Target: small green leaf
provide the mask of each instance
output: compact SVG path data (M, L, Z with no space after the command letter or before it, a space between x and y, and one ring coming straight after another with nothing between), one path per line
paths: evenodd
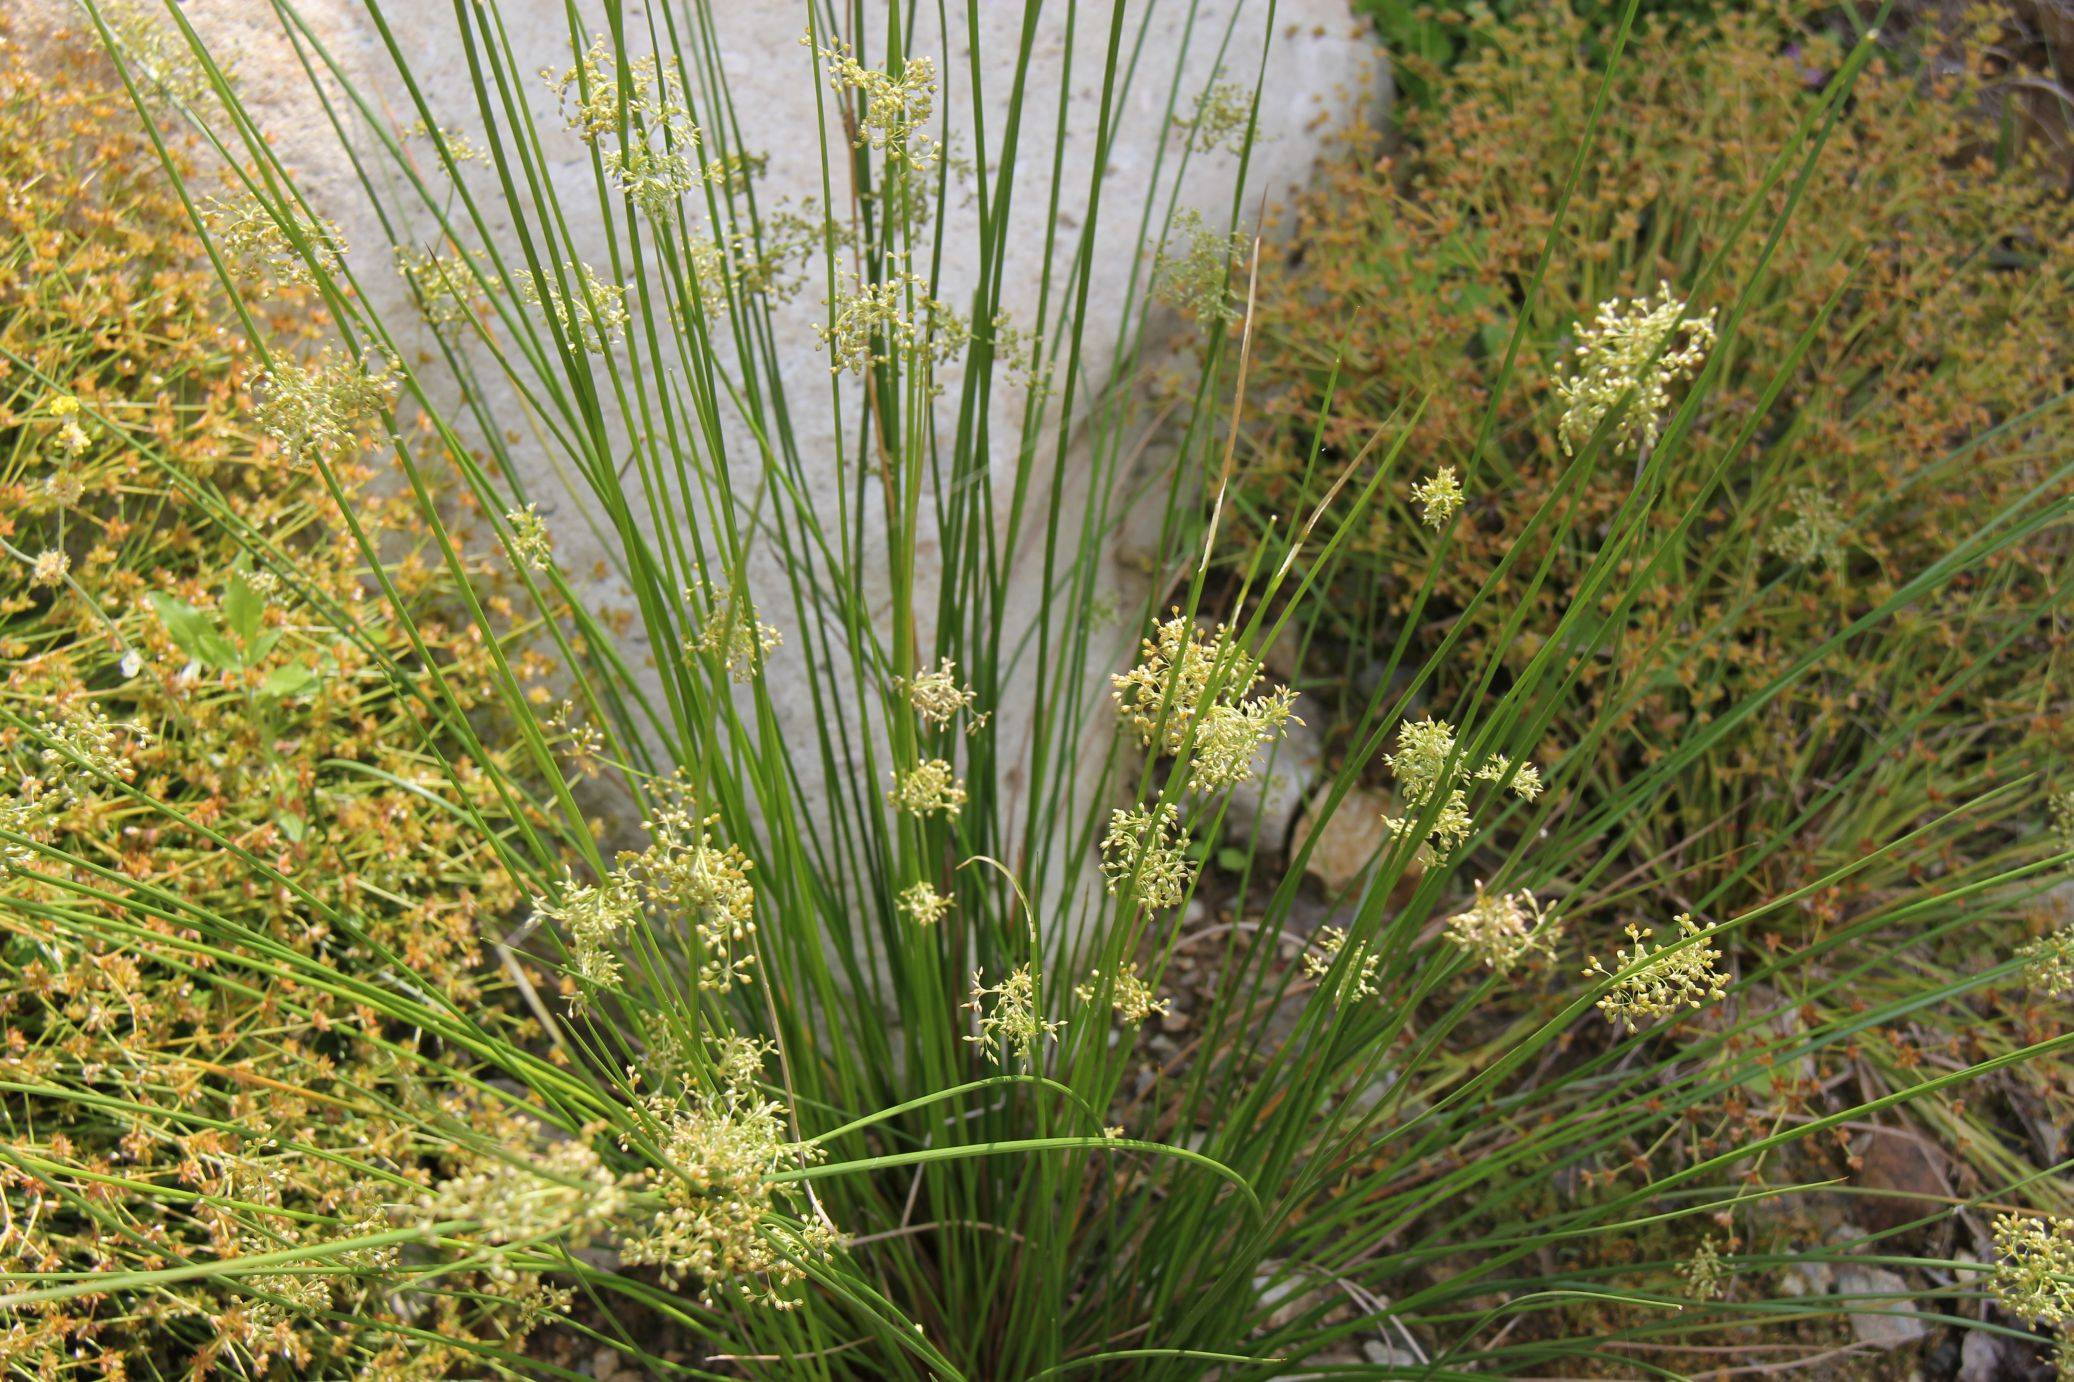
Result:
M293 663L277 668L268 674L260 688L260 694L265 697L278 699L292 697L303 693L316 685L320 679L311 669L300 663Z
M192 606L159 592L152 592L148 597L176 645L190 658L217 671L242 666L236 651L218 631L209 616Z
M307 823L301 816L284 810L276 816L276 822L291 842L301 842L307 831Z
M248 653L248 665L256 659L250 657L250 650L258 635L265 603L240 574L233 574L227 582L222 599L222 607L230 629Z

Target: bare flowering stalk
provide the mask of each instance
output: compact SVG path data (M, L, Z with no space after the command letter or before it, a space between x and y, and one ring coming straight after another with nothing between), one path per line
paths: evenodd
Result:
M1557 432L1566 454L1571 454L1612 414L1611 441L1614 452L1652 447L1660 434L1662 415L1670 409L1670 386L1696 374L1715 338L1713 309L1702 316L1689 316L1687 303L1672 296L1667 283L1660 283L1657 299L1609 300L1601 304L1593 322L1580 328L1571 374L1554 382L1554 391L1566 408Z
M1679 945L1675 941L1653 948L1648 944L1653 932L1630 923L1625 930L1633 948L1620 948L1610 969L1595 957L1589 957L1585 976L1615 979L1613 988L1596 1004L1612 1021L1624 1023L1630 1034L1638 1030L1641 1022L1671 1018L1685 1008L1697 1009L1726 995L1727 976L1713 967L1723 954L1705 943ZM1674 918L1681 941L1700 934L1700 929L1687 913Z

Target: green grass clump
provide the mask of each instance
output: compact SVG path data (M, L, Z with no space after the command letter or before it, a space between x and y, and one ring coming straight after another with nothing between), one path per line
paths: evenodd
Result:
M436 986L407 953L327 954L296 936L259 951L232 899L182 912L226 1003L276 967L350 992L400 1063L393 1094L415 1146L441 1173L406 1193L380 1153L322 1130L282 1153L376 1173L379 1205L317 1209L276 1253L177 1243L121 1290L200 1286L320 1322L312 1297L510 1299L554 1323L526 1358L483 1344L451 1369L549 1374L602 1347L650 1375L905 1378L1262 1376L1346 1369L1434 1377L1672 1368L1763 1336L1818 1352L1867 1301L1782 1295L1776 1269L1794 1262L1937 1263L1820 1232L1803 1172L1840 1134L1902 1108L2052 1068L2074 1032L2007 1019L1872 1086L1810 1087L1786 1118L1742 1097L2023 981L2019 956L1937 960L2055 879L2065 853L2028 826L2038 784L1960 768L1939 811L1864 818L1860 848L1809 850L1802 827L1883 787L1885 755L1860 754L1778 818L1752 818L1698 854L1643 848L1695 780L1748 747L1739 732L1907 610L1985 585L2069 515L2066 456L1958 537L1896 561L1889 584L1674 736L1591 704L1604 667L1638 644L1674 649L1672 680L1710 668L1661 615L1764 408L1721 442L1710 401L1752 374L1785 391L1810 349L1754 296L1874 52L1853 47L1774 140L1738 150L1758 172L1718 236L1692 245L1658 325L1696 338L1658 418L1635 414L1628 386L1665 362L1613 323L1584 427L1540 406L1544 274L1528 273L1483 345L1498 367L1454 397L1452 340L1404 351L1434 381L1376 407L1334 381L1302 393L1231 218L1176 215L1184 184L1239 202L1232 170L1171 130L1176 114L1217 112L1216 145L1250 157L1229 92L1197 103L1172 44L1127 7L1065 7L1106 56L1033 92L1054 9L1014 30L1016 86L982 109L943 74L976 50L900 4L812 18L798 89L817 117L823 198L779 215L725 76L726 15L606 3L595 34L574 14L538 120L494 5L455 7L469 86L431 98L370 6L395 71L395 110L361 82L315 83L390 243L343 249L176 4L180 81L107 30L146 115L200 137L239 185L192 219L233 290L255 264L306 280L333 323L325 341L279 341L248 319L258 427L339 501L370 454L389 453L455 603L442 624L392 578L329 611L342 635L439 629L485 656L467 675L380 661L387 693L426 711L422 780L533 901L478 923L550 975L531 1033ZM1292 853L1228 810L1335 710L1305 649L1351 643L1380 548L1422 549L1421 587L1471 587L1430 641L1417 602L1380 655ZM1591 76L1535 204L1544 255L1564 246L1616 80ZM1888 1308L1976 1322L1999 1281L2037 1282L2030 1259L1874 1292ZM1143 388L1159 296L1200 313L1201 365L1166 399ZM1358 881L1322 916L1304 872L1335 816L1373 841ZM2016 1160L1928 1215L2055 1207L2061 1189ZM62 1264L9 1278L5 1308L49 1311L111 1292L108 1275ZM584 603L554 549L589 522L630 608L620 619ZM1122 302L1091 301L1098 228L1121 216L1144 265ZM1281 423L1305 474L1271 528L1258 495L1261 427ZM1454 550L1499 468L1539 497L1501 515L1503 551ZM1165 136L1152 165L1112 178L1112 137L1148 110ZM1106 553L1124 518L1149 538L1144 585L1116 586ZM178 793L96 779L82 795L176 820ZM511 628L567 669L566 704L547 715ZM350 862L238 856L257 890ZM1219 47L1274 39L1265 6L1189 36ZM402 264L418 310L382 311L364 276ZM80 933L122 935L150 906L120 893ZM347 549L387 573L357 505L337 504ZM621 793L640 824L593 822L578 789ZM319 76L332 60L284 1L282 32ZM208 1117L150 1092L151 1116L190 1138ZM39 852L34 877L67 876L92 837ZM429 876L387 890L408 906L459 890ZM298 555L256 543L252 568L289 580ZM1043 108L1092 122L1070 158ZM1467 417L1469 446L1440 453L1425 428ZM1036 197L1046 234L1012 236L1012 209ZM1979 429L1938 440L1946 469L1977 449ZM802 270L827 296L814 314L788 305ZM1119 332L1118 365L1096 369L1092 330ZM355 1318L416 1341L413 1318ZM1177 463L1140 473L1151 436Z

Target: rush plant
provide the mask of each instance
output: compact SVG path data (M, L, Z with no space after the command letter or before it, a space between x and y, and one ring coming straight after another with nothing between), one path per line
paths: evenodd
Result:
M2065 456L2028 488L1603 795L1581 778L1611 722L1551 731L1640 607L1686 578L1710 490L1670 486L1685 464L1731 472L1765 411L1694 459L1695 418L1745 344L1747 289L1717 246L1681 282L1609 284L1608 353L1509 548L1478 579L1542 584L1558 551L1582 554L1578 599L1495 609L1523 667L1449 637L1410 657L1415 603L1292 856L1229 810L1277 773L1308 703L1265 664L1320 625L1354 537L1391 518L1430 472L1406 450L1426 398L1379 418L1323 492L1275 517L1289 554L1253 541L1227 566L1263 249L1233 236L1243 183L1196 155L1205 115L1245 167L1231 93L1186 90L1138 6L802 8L798 95L818 116L822 198L781 211L723 69L731 17L703 4L571 7L543 119L495 4L452 7L469 89L428 93L378 2L366 17L393 62L393 104L349 81L291 3L272 6L392 243L345 245L178 4L147 44L132 10L86 0L153 132L191 131L239 183L217 202L167 160L266 380L253 402L268 452L330 493L370 579L338 626L423 629L345 488L363 446L389 451L486 665L462 684L435 659L385 662L457 820L533 898L503 935L540 1029L527 1037L386 948L351 959L253 936L236 900L103 888L93 906L6 904L52 937L110 937L163 913L207 960L190 981L234 992L260 967L351 999L365 1030L413 1063L410 1094L369 1091L443 1172L367 1214L305 1209L281 1248L178 1244L115 1231L113 1207L186 1193L152 1167L78 1167L75 1211L110 1225L112 1262L11 1271L2 1305L26 1322L89 1300L140 1311L196 1288L322 1321L346 1288L380 1304L304 1372L355 1373L382 1330L426 1372L571 1374L552 1339L615 1350L648 1375L901 1378L1184 1377L1334 1372L1450 1377L1585 1366L1669 1368L1681 1348L1880 1304L1781 1298L1772 1273L1795 1259L1895 1257L1789 1233L1796 1149L1910 1100L2060 1058L2069 1033L2013 1029L1884 1093L1791 1118L1700 1121L1722 1094L2024 971L2018 956L1892 978L1893 952L1971 928L2051 884L2067 853L2041 835L1885 891L1817 936L1769 948L1779 917L2033 808L2036 791L1955 771L1950 803L1733 910L1718 881L1659 914L1655 871L1609 854L1728 736L1846 644L2068 516ZM1874 50L1855 46L1776 146L1725 240L1763 264ZM1478 495L1520 335L1512 333L1469 448L1413 519L1437 577L1466 569L1450 540ZM146 820L179 808L97 743L25 724L82 793ZM1336 812L1368 813L1374 856L1317 935L1304 865ZM273 340L240 293L254 265L305 278L335 327L320 349ZM307 865L224 840L256 889L357 938L363 911L313 889ZM443 1339L416 1303L452 1293L552 1324L542 1345ZM79 844L0 824L15 876L60 899L95 889ZM1168 401L1139 385L1166 298L1201 322L1200 367ZM1119 123L1147 103L1177 130L1127 201L1110 160ZM1548 194L1555 227L1593 154L1629 15ZM1101 35L1102 65L1036 92L1033 53L1063 24ZM1123 302L1091 302L1099 230L1121 218L1141 265ZM1724 841L1729 878L1797 860L1792 823ZM1242 5L1187 32L1216 48L1276 40L1273 6ZM580 524L593 528L624 618L554 554ZM1149 581L1118 587L1106 551L1126 517L1153 534ZM1780 1020L1877 972L1889 985L1863 1007L1806 1024ZM232 525L253 566L292 581L297 557L262 527ZM543 713L509 636L516 622L560 668ZM315 1130L286 1153L381 1171L378 1153ZM1177 188L1223 176L1224 224L1180 223ZM988 93L963 23L1016 52L1008 91ZM1909 1310L1985 1302L1992 1268L1926 1288ZM416 298L410 321L378 312L365 276L404 269ZM1067 147L1031 110L1091 101L1093 138ZM1587 526L1576 496L1608 472L1627 477L1625 498ZM1792 335L1763 343L1772 399L1805 360ZM1879 789L1871 757L1819 786L1821 800ZM1971 1195L2021 1209L2059 1193L2036 1179ZM86 1078L35 1093L88 1108L112 1098ZM1354 788L1384 765L1399 791L1384 816ZM807 330L785 306L803 278L827 300ZM1313 461L1339 408L1329 384L1308 427ZM208 1202L230 1224L267 1221L249 1195ZM1093 370L1095 320L1123 339L1115 367ZM1003 284L1033 282L1037 306L1018 321ZM1183 964L1212 978L1173 1014ZM152 1116L191 1135L198 1115L171 1103ZM1429 703L1442 670L1470 691ZM1011 232L1033 196L1041 233ZM291 1366L248 1348L247 1372Z

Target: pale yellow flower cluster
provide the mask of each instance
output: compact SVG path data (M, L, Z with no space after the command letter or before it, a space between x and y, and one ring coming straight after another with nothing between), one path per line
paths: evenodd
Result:
M1178 610L1141 644L1139 663L1128 672L1112 676L1112 693L1120 714L1144 746L1169 754L1189 753L1195 783L1214 791L1252 778L1258 751L1285 733L1293 715L1294 692L1282 686L1258 696L1251 694L1262 679L1260 664L1245 653L1221 624L1206 637Z
M75 396L60 393L49 403L49 414L59 421L57 445L67 458L75 458L85 451L91 443L91 439L80 421L81 405Z
M815 326L820 346L830 350L830 372L862 375L874 366L898 359L922 371L953 358L970 339L969 327L952 307L928 294L926 280L913 272L901 272L873 283L857 276L854 289L837 293L830 324Z
M427 1222L469 1221L474 1234L494 1245L521 1243L551 1237L572 1250L611 1235L628 1207L624 1182L602 1160L587 1138L571 1137L552 1143L535 1159L490 1159L439 1184L420 1204Z
M896 774L894 788L886 794L889 804L909 814L924 818L939 814L955 821L967 800L967 791L948 761L941 759L927 759L905 774Z
M31 562L30 573L31 584L38 587L55 587L63 583L70 570L70 555L60 548L51 548L39 553Z
M1686 303L1671 296L1668 284L1661 282L1657 299L1609 300L1600 305L1593 323L1580 327L1572 372L1554 382L1554 392L1566 408L1557 432L1566 454L1572 454L1611 416L1608 439L1615 453L1652 447L1661 432L1662 418L1671 406L1670 387L1678 381L1694 377L1715 341L1714 312L1692 317Z
M1770 528L1764 536L1764 550L1790 563L1810 567L1841 562L1843 553L1842 538L1847 526L1843 511L1835 499L1819 487L1809 485L1794 489L1785 498L1786 519Z
M1331 997L1336 1006L1372 996L1380 991L1376 976L1380 959L1364 942L1352 952ZM1348 933L1340 927L1328 925L1319 929L1317 950L1306 950L1302 957L1303 968L1311 978L1326 983L1340 957L1347 947Z
M1142 977L1136 964L1129 963L1115 973L1109 982L1110 1006L1127 1023L1139 1024L1156 1014L1166 1014L1170 1009L1171 1001L1158 996L1156 990ZM1102 971L1095 968L1089 972L1089 980L1077 986L1073 992L1081 1002L1093 1002L1100 990Z
M1478 957L1494 971L1502 976L1533 955L1553 959L1552 938L1560 928L1530 892L1488 893L1479 879L1471 906L1447 919L1447 935L1458 947Z
M1596 1004L1613 1021L1624 1023L1630 1033L1637 1031L1642 1021L1672 1018L1683 1008L1700 1008L1706 1000L1724 998L1729 978L1714 967L1723 953L1702 942L1679 945L1701 933L1689 914L1681 914L1674 919L1681 935L1675 940L1654 948L1647 944L1654 932L1631 924L1625 929L1633 947L1618 950L1611 968L1591 956L1584 974L1615 980L1613 988Z
M829 87L840 97L853 97L855 147L870 148L884 155L891 164L903 164L919 173L933 168L942 152L941 144L922 132L932 114L937 87L934 64L928 56L907 57L898 75L861 65L848 43L838 40L817 47L815 51L827 68Z
M256 385L255 420L292 467L301 468L347 455L361 444L365 430L385 415L397 392L398 380L392 364L385 360L372 365L327 347L314 362L306 365L281 357L259 375Z
M1461 508L1465 496L1453 467L1440 467L1433 476L1415 486L1411 492L1412 499L1421 506L1423 522L1437 530Z
M1189 117L1176 116L1174 121L1188 131L1193 147L1200 151L1223 147L1234 153L1242 152L1251 125L1254 94L1250 89L1231 82L1213 81L1197 94Z
M711 833L718 816L698 817L689 807L680 788L664 784L663 800L642 824L651 841L645 850L622 852L603 881L593 885L567 880L559 900L535 900L536 918L559 926L568 939L574 976L587 985L610 988L620 983L620 936L652 918L657 924L683 927L700 989L718 995L749 981L754 960L754 890L747 877L752 864L737 846L716 844Z
M517 282L523 299L548 311L569 342L591 353L608 353L630 319L624 286L601 279L589 264L577 264L579 281L574 294L565 294L557 280L537 277L531 270L520 270Z
M1701 1243L1690 1259L1681 1266L1680 1271L1689 1298L1698 1301L1718 1299L1725 1293L1727 1271L1711 1236Z
M902 891L898 899L898 907L919 925L932 927L952 911L953 903L927 881L918 881Z
M941 728L959 714L970 710L976 694L970 687L960 687L955 664L950 658L942 658L936 670L919 672L911 680L895 681L896 689L903 692L908 703L923 722Z
M1241 234L1222 235L1207 228L1198 212L1190 207L1175 215L1172 231L1156 253L1151 282L1156 298L1202 322L1235 321L1241 313L1231 300L1229 277L1233 263L1247 259L1250 244ZM1179 245L1171 253L1168 245Z
M772 1181L773 1174L820 1158L819 1151L789 1137L786 1106L764 1097L756 1087L761 1048L736 1038L719 1065L725 1087L651 1099L647 1109L661 1127L661 1161L647 1178L662 1202L656 1214L622 1234L617 1245L624 1263L659 1267L664 1283L673 1288L688 1277L700 1282L702 1303L713 1305L720 1291L751 1303L787 1311L800 1303L791 1290L807 1278L803 1262L828 1256L840 1236L815 1205L812 1217L797 1223L786 1214L799 1208L803 1193L796 1184Z
M979 1046L989 1063L1000 1063L1000 1048L1005 1044L1026 1069L1031 1068L1044 1041L1054 1041L1064 1022L1044 1020L1037 1008L1036 977L1027 963L1014 969L999 985L983 985L983 973L974 972L967 1009L974 1014L980 1030L977 1035L968 1034L964 1040ZM984 1001L991 996L996 1001L989 1007Z
M2020 947L2014 953L2022 961L2025 983L2034 991L2051 999L2074 995L2074 926L2063 925L2058 929Z
M1143 907L1155 910L1180 905L1196 875L1197 865L1187 852L1191 837L1180 825L1180 809L1170 802L1152 806L1114 810L1107 833L1101 843L1103 871L1110 894L1119 894L1129 887Z
M1398 785L1401 815L1384 818L1384 825L1394 839L1419 834L1419 856L1429 862L1443 861L1473 833L1476 823L1468 807L1466 784L1473 781L1506 782L1517 797L1531 802L1543 789L1538 767L1528 762L1515 766L1504 754L1493 754L1474 765L1458 751L1455 726L1429 717L1400 724L1397 751L1384 757ZM1438 803L1435 818L1420 831L1419 822L1427 807Z
M2046 1216L2000 1214L1994 1224L2000 1268L1990 1284L1995 1295L2012 1314L2030 1324L2055 1327L2074 1319L2074 1219Z
M756 605L744 594L738 594L732 585L720 585L708 595L708 611L695 639L689 645L693 652L718 656L731 679L741 684L755 680L766 658L783 642L778 628L762 622ZM696 592L685 590L687 602L696 601Z
M702 139L685 106L682 78L673 65L665 69L652 54L623 62L599 36L574 64L559 75L544 70L541 75L561 102L567 126L587 143L600 148L604 170L626 196L648 213L661 216L676 206L683 195L707 180L724 179L727 169L718 163L702 167L694 160Z
M455 326L478 319L490 307L486 290L495 288L497 280L489 271L488 258L478 251L448 251L398 246L395 251L397 271L414 292L425 319L435 326Z
M538 572L546 572L551 568L553 547L551 536L534 503L504 514L512 532L506 544L513 561L523 564Z
M320 276L335 276L348 249L337 227L310 214L293 203L275 209L250 198L232 202L211 198L202 203L203 219L227 260L246 278L313 287Z

